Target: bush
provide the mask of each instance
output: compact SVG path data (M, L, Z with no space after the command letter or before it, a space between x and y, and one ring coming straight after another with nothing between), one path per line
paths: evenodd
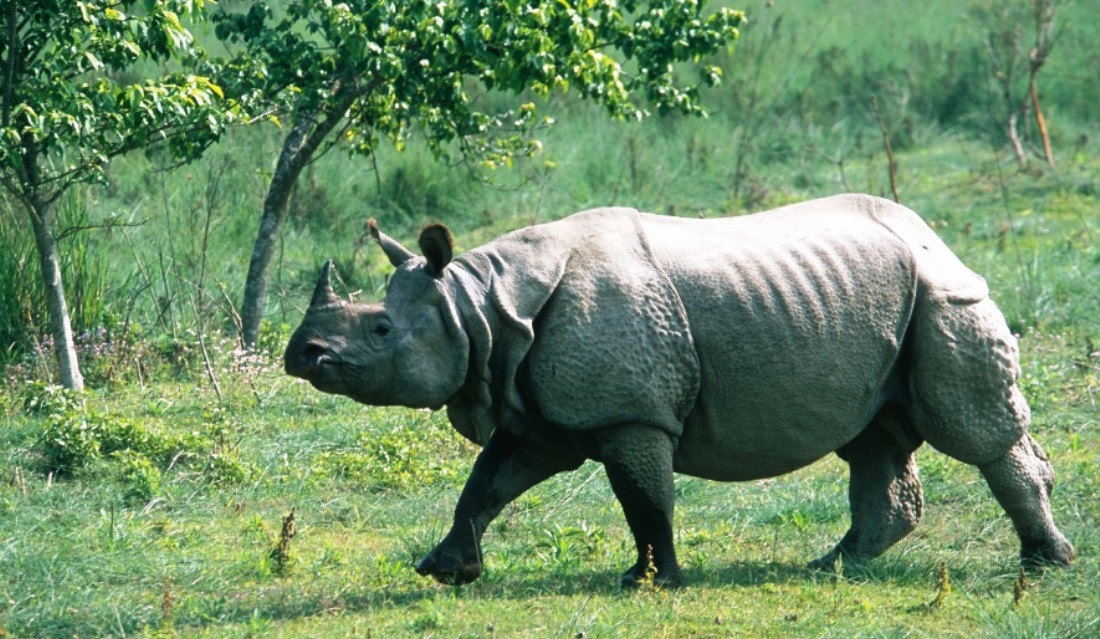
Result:
M79 404L50 414L46 421L46 427L38 440L36 448L43 454L47 472L63 475L69 475L93 461L108 458L117 452L140 456L146 459L166 463L174 453L182 449L184 443L178 438L166 437L149 431L140 425L124 418L116 418L87 409L85 405Z
M124 498L130 502L148 502L161 491L162 471L145 456L133 450L126 449L116 452L111 456L113 461L118 463L120 477L124 485Z
M51 415L46 429L41 436L36 446L44 456L47 472L66 475L94 460L99 459L102 454L101 440L106 433L106 425L96 420L89 421L83 411L67 411L59 414Z
M31 395L26 404L35 410L46 413L45 426L34 447L42 458L46 472L62 476L68 476L98 460L120 464L118 470L128 487L127 496L136 499L148 499L159 490L163 471L172 465L197 467L206 480L219 484L231 484L247 480L253 469L240 459L235 446L230 443L224 421L218 414L206 417L211 420L205 433L193 432L180 435L165 435L149 429L137 422L89 409L83 400L74 400L72 393L59 391L54 387L43 387L41 395Z

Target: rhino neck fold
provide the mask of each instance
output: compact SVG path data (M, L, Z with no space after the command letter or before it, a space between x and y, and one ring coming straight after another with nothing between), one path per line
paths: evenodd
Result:
M457 312L470 344L470 358L466 382L447 404L449 416L458 431L472 441L484 445L493 430L501 426L518 433L524 431L537 416L521 396L518 384L521 366L534 339L534 319L553 293L569 259L569 245L549 236L540 237L529 228L459 256L449 265L446 272Z
M632 209L603 209L512 233L456 259L448 269L455 302L470 343L470 364L465 386L447 406L458 429L475 441L483 441L498 426L519 435L547 421L567 431L586 431L624 422L648 424L679 437L700 387L700 369L685 309L674 285L650 247L642 215ZM536 317L539 322L539 342L534 341Z

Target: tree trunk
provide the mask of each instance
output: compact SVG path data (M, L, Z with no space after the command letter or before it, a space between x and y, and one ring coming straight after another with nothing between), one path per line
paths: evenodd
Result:
M1049 135L1045 119L1040 106L1035 77L1034 72L1030 78L1029 89L1032 105L1042 142L1047 163L1050 168L1054 168L1055 162Z
M83 378L80 372L62 279L58 244L52 228L52 204L39 200L34 200L27 203L35 238L45 290L51 335L53 339L53 346L63 387L73 390L83 390L84 386Z
M241 311L242 331L242 345L247 349L253 349L257 342L266 304L269 266L275 250L280 230L289 210L289 198L305 160L301 157L302 147L308 136L309 118L300 118L294 125L286 138L264 201L263 210L258 233L251 256L249 270L246 279Z
M242 346L250 351L257 343L266 306L269 269L282 225L288 213L290 195L304 166L309 162L320 145L342 119L347 110L358 94L350 90L343 92L341 97L331 109L325 111L319 122L315 113L299 114L285 140L264 203L259 231L254 246L246 279L241 311L242 333Z
M1020 140L1017 131L1017 124L1019 115L1019 111L1013 111L1010 115L1006 127L1006 133L1018 162L1021 171L1026 170L1028 162L1027 157Z

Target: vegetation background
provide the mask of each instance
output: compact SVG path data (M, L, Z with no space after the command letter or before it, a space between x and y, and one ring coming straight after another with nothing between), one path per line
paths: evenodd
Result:
M1047 167L1031 112L1019 122L1030 165L1021 171L1005 136L1009 106L988 51L1019 36L1027 47L1030 22L998 19L1006 5L1027 16L1027 2L787 2L740 3L750 16L721 86L706 96L711 118L658 117L639 123L614 122L582 103L555 98L543 108L558 120L542 137L542 153L507 167L442 166L416 144L366 160L348 158L338 147L305 170L282 239L260 351L246 354L236 348L236 307L262 198L282 135L272 126L236 130L198 162L172 170L156 157L130 156L113 164L107 185L74 190L61 204L65 225L101 227L65 236L66 280L89 393L74 396L55 388L32 242L8 202L0 202L0 343L5 382L0 394L0 637L157 636L394 636L1096 637L1100 633L1097 480L1100 475L1100 276L1098 158L1100 111L1100 13L1080 0L1059 9L1056 46L1037 80L1057 164ZM454 228L462 250L508 230L607 203L684 216L732 215L848 190L893 195L881 124L891 144L900 201L921 213L970 266L985 276L1021 343L1024 388L1033 408L1034 432L1050 453L1058 473L1054 515L1081 555L1072 568L1020 579L1015 534L974 471L928 449L918 455L928 502L924 523L910 537L858 574L811 575L801 565L836 542L847 526L844 465L833 459L775 480L737 486L679 479L677 525L689 586L679 591L620 592L614 584L629 555L628 531L598 467L591 464L536 488L503 514L486 539L488 573L475 585L446 589L417 576L411 566L439 540L476 451L449 429L439 413L363 407L318 393L281 375L277 359L304 307L321 261L336 258L345 293L365 300L381 296L387 270L363 227L374 216L387 233L407 241L429 219Z

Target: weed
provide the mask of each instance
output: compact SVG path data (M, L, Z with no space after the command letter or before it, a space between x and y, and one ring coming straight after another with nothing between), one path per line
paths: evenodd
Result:
M84 408L84 397L82 393L66 389L60 385L46 384L39 381L25 383L23 390L21 403L25 412L31 415L46 415L63 413L73 410L78 410Z
M420 613L411 620L409 624L410 629L416 632L421 633L440 629L444 624L443 616L437 606L426 601L420 608Z
M1018 578L1013 583L1013 607L1018 607L1020 604L1030 584L1028 582L1025 570L1021 568Z
M293 507L287 516L283 517L279 535L269 554L269 558L272 563L272 572L276 575L282 577L288 573L291 563L291 554L290 549L291 541L296 535L295 514L297 509Z
M543 538L538 541L536 545L539 554L547 565L579 565L582 559L591 558L596 555L600 546L606 541L606 537L600 529L584 521L575 526L570 525L564 526L556 524L552 527L543 530Z
M945 561L941 561L937 573L937 584L935 596L928 606L934 608L938 608L942 606L948 595L950 595L952 589L949 575Z
M258 609L254 609L248 619L246 624L244 637L247 639L259 639L268 636L271 623Z
M246 480L252 473L252 467L241 460L235 444L230 441L222 420L214 419L205 433L164 434L150 429L131 419L99 411L73 398L70 393L53 391L48 387L44 393L24 402L33 411L45 411L44 426L37 438L33 448L40 456L45 472L53 475L68 476L98 460L112 461L125 488L125 497L132 501L149 500L160 491L163 471L180 463L198 465L204 478L218 485L232 485Z
M636 580L637 590L640 592L658 592L661 588L659 583L657 582L658 572L654 559L652 545L646 547L646 553L645 557L646 563L644 574Z
M171 636L174 632L173 613L176 603L173 597L171 587L171 582L166 576L163 581L162 592L160 603L161 621L158 630L158 634Z
M89 420L87 415L81 411L68 411L50 416L47 427L39 439L37 447L44 457L47 473L68 474L102 456L102 441L106 434L108 425L96 418Z

